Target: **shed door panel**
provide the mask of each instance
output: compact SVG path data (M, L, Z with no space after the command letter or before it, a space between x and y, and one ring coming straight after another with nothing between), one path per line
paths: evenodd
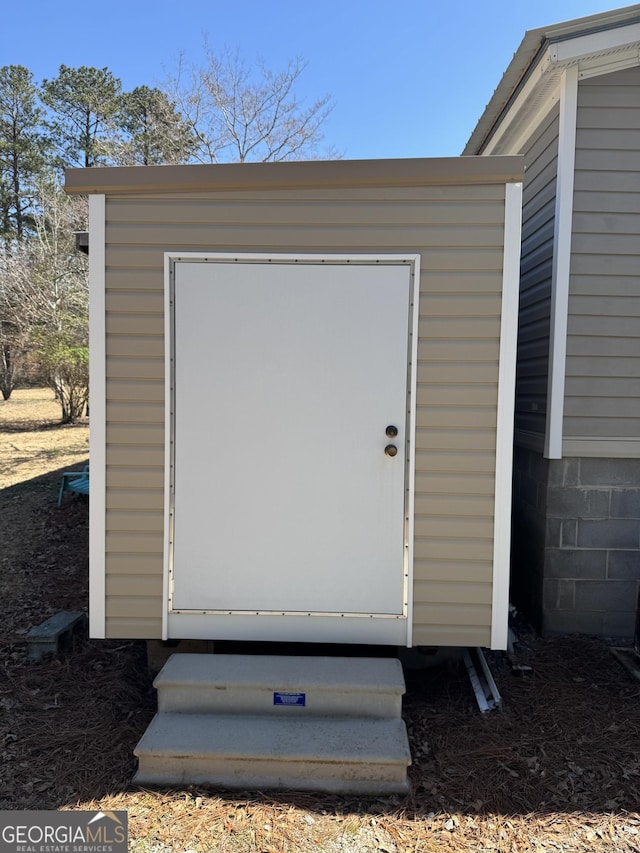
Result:
M174 348L175 352L173 610L200 610L400 614L403 608L405 463L410 265L178 262L175 268ZM399 448L395 459L385 455L385 446L391 443ZM398 428L398 437L392 440L384 433L389 424Z

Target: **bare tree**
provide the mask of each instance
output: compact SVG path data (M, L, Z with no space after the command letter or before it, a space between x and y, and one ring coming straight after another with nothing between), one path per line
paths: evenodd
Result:
M5 401L9 399L20 377L20 370L21 362L27 349L26 339L21 329L11 322L0 318L0 392ZM3 317L2 298L2 288L0 285L0 317Z
M10 368L15 371L16 340L20 342L22 354L27 348L36 359L49 381L61 406L63 422L73 422L81 415L86 404L88 389L88 342L87 338L88 292L87 258L75 251L74 231L86 228L86 199L68 197L53 179L42 179L38 189L38 203L34 220L35 234L29 239L0 254L0 308L5 336L10 333L14 348Z
M5 240L0 255L0 391L5 400L9 399L24 371L25 359L29 350L29 326L30 320L22 305L21 291L29 278L27 241Z
M227 54L220 60L205 43L205 64L199 68L188 68L180 61L178 72L168 85L172 99L176 102L193 131L197 146L194 158L201 162L215 163L228 162L259 162L304 159L312 159L319 156L337 157L334 151L319 152L323 138L322 126L333 108L328 94L307 106L295 92L306 65L301 58L291 59L282 71L272 71L261 61L250 67L237 54Z

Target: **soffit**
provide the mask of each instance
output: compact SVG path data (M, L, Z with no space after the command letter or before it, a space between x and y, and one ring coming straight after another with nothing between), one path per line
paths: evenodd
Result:
M543 113L547 113L557 99L560 76L565 68L578 64L579 79L640 64L640 4L608 12L528 31L501 80L463 151L464 155L489 153L496 154L514 153L519 150L518 143L527 127Z

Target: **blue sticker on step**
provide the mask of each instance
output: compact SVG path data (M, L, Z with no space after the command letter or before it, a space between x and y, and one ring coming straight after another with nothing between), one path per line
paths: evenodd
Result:
M274 692L273 697L274 695L273 703L274 705L293 706L306 706L306 693Z

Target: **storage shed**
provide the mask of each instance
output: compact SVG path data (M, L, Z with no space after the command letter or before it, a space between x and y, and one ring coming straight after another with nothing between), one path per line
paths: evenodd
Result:
M512 448L522 166L520 157L469 158L77 169L67 171L66 191L90 195L91 383L90 628L93 637L236 640L505 647L507 638Z

